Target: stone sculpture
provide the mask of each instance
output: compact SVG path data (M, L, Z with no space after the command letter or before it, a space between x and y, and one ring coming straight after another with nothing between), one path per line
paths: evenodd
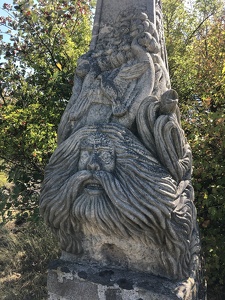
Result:
M75 77L74 91L70 101L60 123L58 132L59 142L67 138L70 134L86 124L94 124L110 122L118 122L129 128L133 128L137 111L141 103L147 96L152 95L160 97L161 94L170 88L170 82L168 72L160 54L160 49L159 38L155 27L149 20L147 15L138 9L129 9L119 15L115 23L111 25L101 37L98 42L95 49L90 51L79 59Z
M162 30L160 1L153 2L156 7L155 22L150 20L145 7L131 7L122 11L111 21L98 23L98 36L93 35L92 49L79 59L76 71L73 93L60 122L58 133L58 145L47 166L41 195L40 210L45 221L58 237L63 252L62 258L84 263L90 263L151 274L180 282L177 292L179 299L198 299L198 279L200 268L200 244L196 218L196 210L193 202L194 194L191 182L192 160L191 151L181 127L177 92L171 89Z
M83 259L89 260L93 258L97 260L98 254L101 262L105 258L99 254L97 247L92 245L95 236L102 240L97 242L103 247L109 237L112 244L124 251L124 263L130 265L137 270L142 259L141 271L148 271L152 268L150 272L173 279L181 279L189 275L190 269L190 260L194 260L199 251L198 237L193 217L197 217L191 197L193 192L189 180L182 181L178 184L166 170L137 139L130 131L117 124L106 124L99 126L85 126L72 135L57 148L50 161L46 171L45 183L42 193L43 201L40 208L45 219L59 237L63 250L70 253L83 255ZM137 263L131 253L127 252L127 240L131 244L131 239L141 244L143 248ZM157 251L157 266L152 266L150 254ZM126 239L121 244L120 239Z

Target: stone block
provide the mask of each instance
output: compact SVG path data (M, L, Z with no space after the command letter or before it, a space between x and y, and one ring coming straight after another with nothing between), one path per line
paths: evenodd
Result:
M48 282L49 300L168 300L183 299L177 296L175 291L180 282L167 280L168 279L139 272L121 269L99 267L98 264L91 264L87 265L78 263L65 262L61 260L58 260L51 263L48 274Z

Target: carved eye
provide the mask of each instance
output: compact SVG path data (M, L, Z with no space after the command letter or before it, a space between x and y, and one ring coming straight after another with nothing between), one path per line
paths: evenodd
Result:
M89 155L90 156L88 151L82 151L80 155L80 160L81 162L85 162L89 159Z
M103 161L106 163L110 163L111 162L113 158L110 152L106 151L104 151L100 153L100 157L102 160Z
M120 32L124 34L129 32L129 28L127 27L122 26L120 30L122 31Z

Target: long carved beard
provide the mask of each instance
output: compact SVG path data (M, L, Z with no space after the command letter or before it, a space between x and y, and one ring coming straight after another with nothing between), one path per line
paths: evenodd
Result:
M162 248L162 263L176 276L184 277L189 274L190 257L198 252L199 243L195 224L193 224L196 214L193 202L192 188L188 180L177 184L165 170L145 149L133 135L117 124L103 125L103 132L107 134L110 140L114 141L116 152L116 167L113 174L102 171L93 172L85 171L77 171L79 156L79 144L81 140L97 130L101 130L91 126L80 130L61 144L54 153L47 168L40 201L40 211L45 221L52 229L58 235L62 249L73 254L80 254L83 249L83 239L82 224L87 224L88 228L95 228L108 235L115 235L122 238L127 237L132 238L148 245L152 243ZM95 197L85 194L85 185L93 180L103 188L102 194Z
M72 216L76 221L80 223L84 231L91 233L96 234L96 232L101 232L107 235L111 235L116 233L118 235L124 236L128 236L125 224L123 223L124 219L119 211L112 203L112 202L103 190L100 194L91 194L84 189L81 195L76 198L72 207Z
M181 209L180 214L176 215L177 220L172 217L174 209L174 200L171 196L173 186L169 187L162 177L160 183L161 191L153 184L154 178L150 174L148 179L152 181L153 188L149 185L141 185L141 180L137 179L134 185L132 179L124 176L123 172L117 173L117 176L103 171L99 171L92 174L92 178L102 186L103 190L101 194L95 195L91 195L84 189L80 196L75 199L72 208L72 218L77 222L83 226L83 230L94 234L101 232L107 235L114 235L123 237L130 237L140 241L146 244L152 243L162 245L164 241L166 253L162 252L162 263L170 266L171 272L175 274L187 271L189 259L189 254L184 255L187 250L186 240L181 244L182 239L189 236L186 231L181 229L177 233L175 223L185 226L191 227L187 220L183 220L183 215L188 207L184 204ZM147 202L143 195L145 187L148 192L148 197ZM180 266L186 264L187 269L181 271ZM177 259L185 262L183 264L177 263ZM161 204L159 200L160 196L162 197ZM85 185L85 181L81 184Z
M142 167L142 176L137 177L135 173L141 171L134 168L127 176L127 165L113 174L102 171L93 172L85 171L78 172L65 181L60 176L60 182L57 195L53 191L47 187L43 188L43 193L48 201L43 201L41 207L42 214L47 221L58 235L63 250L71 253L78 254L82 252L82 240L83 230L98 233L103 233L107 235L114 235L121 238L128 237L138 240L147 245L151 243L158 245L164 245L165 249L162 259L162 264L168 265L174 274L181 274L189 271L188 268L190 257L189 242L191 238L192 226L187 217L186 208L190 213L192 209L192 203L185 204L186 200L180 207L176 208L175 201L182 196L176 195L175 186L172 182L168 183L168 178L164 176L158 175L154 172L149 172L148 168ZM86 189L88 184L93 181L101 186L103 190L98 195L88 194ZM185 264L186 268L181 268Z
M159 242L163 237L159 235L165 228L165 220L170 217L171 209L170 205L173 204L168 201L167 206L161 204L156 200L154 200L156 191L148 189L148 201L143 200L143 188L141 185L136 192L134 187L131 186L132 190L128 189L125 183L128 179L127 176L120 175L118 179L115 175L102 171L98 171L80 180L79 175L74 183L73 193L75 191L79 191L79 194L73 195L73 203L71 209L71 217L75 223L81 224L85 230L96 233L96 229L106 234L114 234L123 237L137 237L146 238L146 232L148 232L148 239L152 240L155 243ZM86 183L90 181L91 179L98 183L103 189L100 193L94 194L89 192L85 187Z
M74 190L79 191L78 195L74 195L74 198L71 210L71 217L75 223L81 224L83 229L96 234L96 229L107 235L114 235L122 237L132 237L136 236L148 227L144 223L148 223L147 219L133 209L129 199L129 192L128 194L124 192L125 187L123 185L115 176L116 175L103 171L99 171L92 173L85 171L90 177L82 179L78 178L74 186L78 185ZM93 180L99 184L102 188L101 193L94 194L89 192L85 187L87 182L91 180ZM144 222L140 220L144 218Z

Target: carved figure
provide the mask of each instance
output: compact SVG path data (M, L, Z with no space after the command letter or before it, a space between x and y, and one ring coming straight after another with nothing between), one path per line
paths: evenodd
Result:
M164 62L161 57L157 31L154 26L148 19L146 14L138 10L131 9L121 13L118 18L115 24L111 24L105 34L102 34L96 46L96 50L90 51L79 59L75 77L75 82L73 94L59 125L58 136L59 143L64 140L73 132L85 125L112 122L117 122L134 131L135 131L135 121L136 113L142 101L148 96L153 95L158 97L170 87L169 75Z
M193 219L196 214L194 206L190 196L193 192L189 181L183 181L178 185L164 168L138 140L135 136L118 124L108 124L108 125L84 127L72 135L57 148L46 169L46 174L42 192L40 208L46 222L58 236L63 250L79 255L84 251L84 258L91 259L84 248L83 244L87 236L94 233L95 236L103 235L108 236L112 239L121 238L126 241L131 239L145 247L156 248L160 255L160 260L154 273L175 279L189 276L192 265L190 261L195 258L199 250L199 242L196 229ZM132 259L128 257L128 261L136 267Z

